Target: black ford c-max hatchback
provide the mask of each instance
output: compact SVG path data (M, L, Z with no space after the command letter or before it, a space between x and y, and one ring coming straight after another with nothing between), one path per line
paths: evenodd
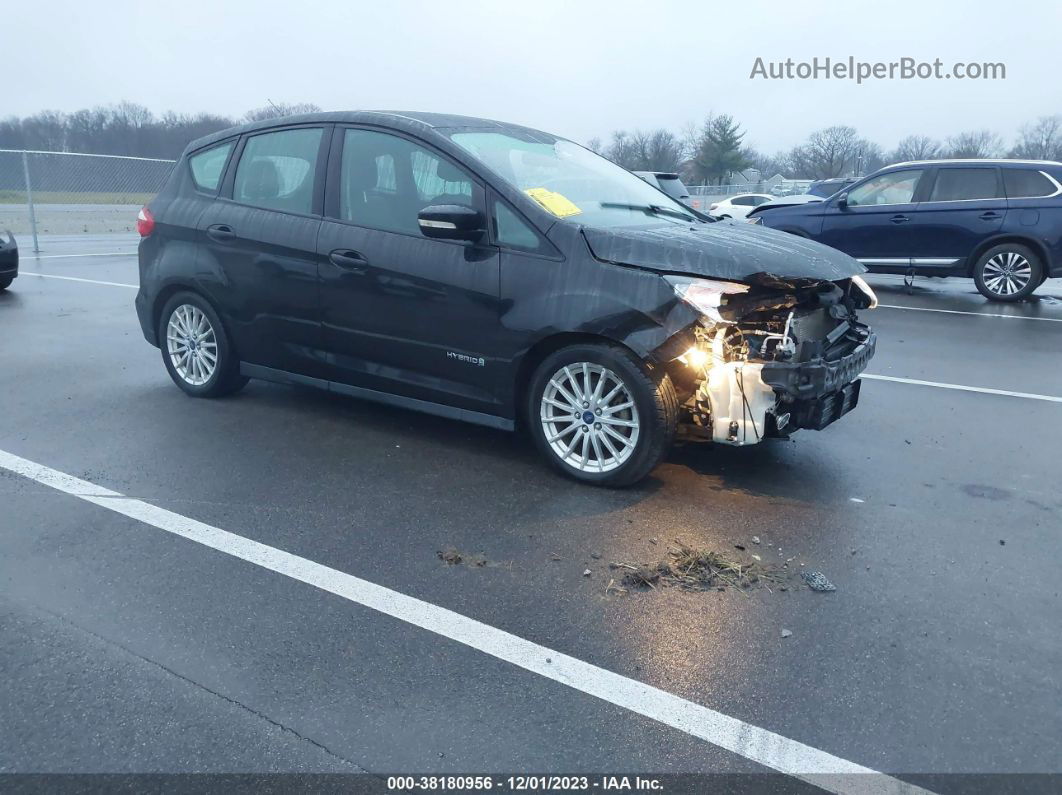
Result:
M192 396L214 397L236 391L250 378L302 384L505 429L524 423L545 456L560 470L580 480L609 485L629 485L651 472L680 432L684 438L742 446L804 428L821 429L855 407L861 372L874 352L875 336L856 313L877 303L856 261L832 248L752 225L709 221L618 166L570 141L527 128L480 119L424 113L340 112L291 117L232 128L190 144L161 193L141 211L137 311L146 339L160 349L173 382Z

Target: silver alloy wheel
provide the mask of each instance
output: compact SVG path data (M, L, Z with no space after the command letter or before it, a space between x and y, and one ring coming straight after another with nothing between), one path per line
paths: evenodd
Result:
M541 402L540 419L547 444L563 462L582 472L606 472L616 469L629 459L636 448L640 429L638 411L630 390L616 373L598 364L582 362L563 366L554 373L547 384Z
M984 264L982 272L983 281L988 291L1001 296L1011 296L1023 290L1028 284L1032 276L1032 266L1026 258L1017 252L1010 251L999 253L992 257Z
M217 341L215 332L207 316L199 307L189 304L183 304L173 309L167 325L167 352L174 370L187 383L194 386L200 386L208 382L213 375L217 366Z

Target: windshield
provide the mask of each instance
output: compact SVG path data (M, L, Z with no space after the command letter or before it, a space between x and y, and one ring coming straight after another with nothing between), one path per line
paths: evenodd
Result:
M456 132L450 138L557 217L596 227L643 226L651 224L687 224L698 221L686 207L610 161L572 142L540 133Z

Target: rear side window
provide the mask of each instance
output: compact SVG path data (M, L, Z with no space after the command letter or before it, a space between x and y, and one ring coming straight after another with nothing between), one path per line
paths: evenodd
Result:
M234 200L259 207L309 215L312 211L315 170L322 133L321 128L286 130L256 135L247 140L235 173L233 192Z
M235 142L230 141L205 150L189 157L189 164L193 180L197 188L208 191L217 191L224 168Z
M1000 198L996 168L943 168L937 171L936 181L928 201L951 201Z
M1005 190L1008 198L1029 198L1049 196L1056 192L1057 188L1044 174L1039 171L1028 169L1004 169L1003 174Z
M744 206L753 206L754 203L752 197L742 196L744 197L738 197L731 200L731 204L735 205Z

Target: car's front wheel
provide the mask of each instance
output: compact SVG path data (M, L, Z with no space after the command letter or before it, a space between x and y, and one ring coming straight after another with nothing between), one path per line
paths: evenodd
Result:
M989 249L976 262L973 272L976 285L980 293L992 301L1018 301L1030 296L1043 280L1043 267L1040 258L1028 247L1015 243L1005 243Z
M529 427L538 448L557 469L578 480L604 486L626 486L641 480L658 464L670 447L674 438L678 415L678 403L674 388L668 376L652 372L627 349L610 344L580 344L561 349L547 357L538 367L531 381L528 410Z
M248 379L240 375L239 362L222 323L211 305L200 296L190 292L183 292L175 295L167 301L160 315L158 336L165 366L173 381L185 392L195 397L217 397L235 392L244 386Z

